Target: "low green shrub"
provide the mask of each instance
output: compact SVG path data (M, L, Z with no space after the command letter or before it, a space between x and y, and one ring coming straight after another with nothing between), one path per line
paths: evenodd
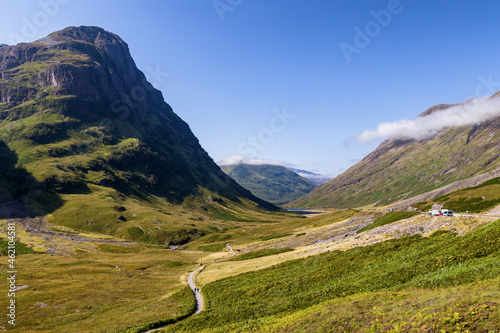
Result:
M21 242L15 241L14 250L15 248L15 255L32 254L40 254L44 252L34 251L25 244ZM8 256L9 252L8 253L9 247L9 242L8 240L0 239L0 255L3 256Z
M294 234L288 233L284 233L286 234L282 234L270 235L258 237L261 238L259 239L264 241L274 239L281 238L293 235Z
M137 246L124 246L109 244L101 244L97 247L101 252L112 253L136 253L140 252L145 249L144 248Z
M293 251L295 249L287 248L284 248L280 249L267 249L250 252L239 255L238 256L231 259L229 260L232 261L241 261L256 258L267 256Z
M215 243L217 244L212 244L208 245L200 246L198 248L199 251L210 252L219 252L223 251L226 247L226 243Z

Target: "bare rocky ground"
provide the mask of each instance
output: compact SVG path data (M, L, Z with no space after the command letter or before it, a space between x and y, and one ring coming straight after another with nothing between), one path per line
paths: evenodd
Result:
M497 206L489 211L489 212L485 214L487 215L494 216L499 216L500 218L500 205Z
M304 254L315 254L332 250L343 250L358 246L365 246L391 239L411 235L417 235L428 236L438 230L445 230L455 232L461 235L480 227L495 221L495 217L475 216L434 217L426 214L422 214L403 220L357 234L356 231L372 223L374 219L374 215L368 215L361 217L355 217L328 225L308 230L302 236L300 231L296 231L299 237L295 235L253 246L241 250L241 252L246 252L259 250L269 248L293 248L298 250ZM500 205L493 210L494 213L500 211Z
M68 233L56 231L52 229L64 230L64 227L56 226L49 223L42 217L35 218L25 218L9 219L8 222L14 222L16 226L16 230L17 234L23 235L22 240L27 246L35 250L40 250L47 253L55 255L69 255L74 253L75 249L84 250L88 252L97 252L95 244L115 244L125 246L133 246L137 243L103 238L94 238L78 234L74 234L68 231Z
M24 243L33 250L41 251L55 255L67 255L74 254L75 250L78 249L90 252L97 252L96 244L116 244L126 246L133 246L138 244L131 242L125 242L110 236L86 234L77 234L67 228L49 223L46 218L41 216L31 217L24 217L30 215L20 203L16 202L9 202L0 206L2 213L1 217L9 217L7 218L0 218L0 221L4 223L13 222L16 227L16 238ZM5 232L8 228L4 227L0 232L0 236L4 236Z

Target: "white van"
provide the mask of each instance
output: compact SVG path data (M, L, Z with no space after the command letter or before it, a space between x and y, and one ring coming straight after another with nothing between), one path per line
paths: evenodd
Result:
M441 211L439 210L432 210L431 215L434 216L439 216L441 213Z
M442 210L441 211L442 215L445 216L453 216L453 211L451 210L444 209Z

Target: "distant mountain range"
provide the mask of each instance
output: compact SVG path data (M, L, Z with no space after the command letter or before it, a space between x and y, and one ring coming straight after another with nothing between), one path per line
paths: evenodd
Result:
M136 66L126 43L116 35L100 28L83 26L66 28L38 41L0 47L0 150L2 161L0 180L0 204L20 198L26 207L16 210L0 209L4 217L38 210L42 213L51 212L63 205L68 208L56 219L77 228L132 235L120 214L120 205L127 197L152 207L163 199L159 209L167 214L174 206L194 202L201 213L221 213L226 204L243 206L249 209L277 210L277 207L253 195L225 174L202 148L186 123L178 117L164 100L162 94L147 81L145 76ZM103 207L103 213L96 217L96 207ZM149 234L162 232L165 228L157 228ZM119 207L104 210L109 205Z
M224 172L225 172L243 187L249 190L258 197L278 205L281 205L297 199L302 196L308 193L316 187L314 183L284 166L272 165L259 165L237 164L233 165L220 166Z
M434 135L422 140L394 137L382 142L377 149L372 152L361 161L334 179L319 186L310 193L287 205L293 207L349 208L370 205L383 206L440 188L446 185L482 174L490 173L494 177L493 171L500 168L500 116L478 124L445 128ZM418 117L425 116L441 110L445 110L456 105L442 104L429 108Z

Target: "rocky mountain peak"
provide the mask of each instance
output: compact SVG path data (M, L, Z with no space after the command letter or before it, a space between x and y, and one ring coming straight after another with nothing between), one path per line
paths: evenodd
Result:
M137 89L142 94L136 108L143 112L148 110L147 104L163 103L163 98L160 92L152 87L147 81L143 73L138 70L130 54L128 46L120 37L101 28L81 26L82 27L70 27L52 34L35 42L3 47L0 50L0 102L19 104L37 96L48 94L57 96L66 95L73 95L88 101L96 101L104 99L110 99L114 100L138 94Z
M253 210L256 205L276 210L275 206L256 197L225 175L204 150L188 126L163 99L161 92L155 89L136 66L125 42L116 35L96 27L70 27L33 42L0 48L0 138L40 184L41 188L51 193L91 193L90 187L99 186L143 197L153 195L175 203L191 200L206 201L206 192L219 195L236 204L242 198L250 200ZM12 182L7 182L4 188L11 194ZM17 149L11 146L20 140L24 141Z

